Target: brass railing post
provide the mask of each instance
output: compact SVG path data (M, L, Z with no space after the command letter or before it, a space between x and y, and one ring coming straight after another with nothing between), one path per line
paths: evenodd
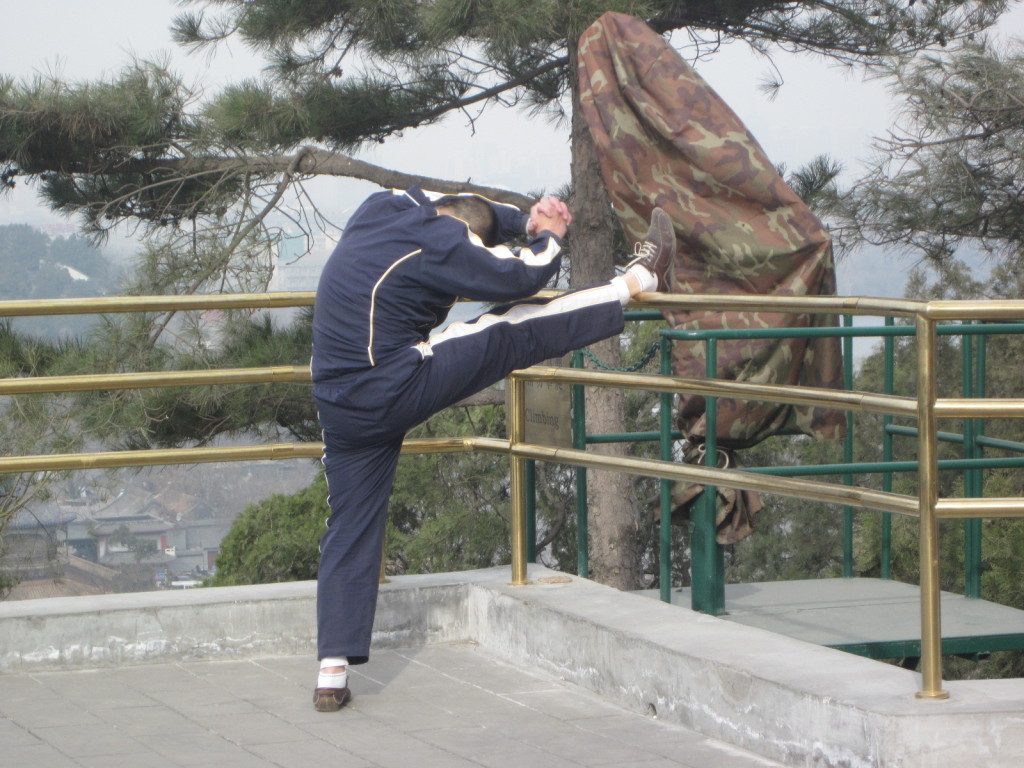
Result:
M940 604L939 535L936 507L938 499L938 465L937 458L938 432L935 406L937 399L937 341L936 322L921 314L916 317L918 430L920 545L921 649L922 690L917 693L917 698L948 699L948 692L942 690Z
M511 536L512 586L527 585L526 516L526 458L512 454L510 458L511 482ZM509 390L509 431L510 447L514 448L525 441L525 380L514 375L508 379Z

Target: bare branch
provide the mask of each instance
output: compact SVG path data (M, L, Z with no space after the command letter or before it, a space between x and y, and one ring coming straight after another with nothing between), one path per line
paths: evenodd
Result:
M404 188L419 186L443 193L473 192L497 201L528 209L534 200L522 194L504 189L475 184L470 181L453 181L406 173L378 166L338 152L334 152L315 147L304 147L294 154L258 156L200 156L188 158L136 159L118 166L117 171L129 173L151 173L159 171L171 171L177 174L225 174L246 172L264 174L286 172L299 160L294 172L303 175L322 175L355 178L371 182L385 188Z

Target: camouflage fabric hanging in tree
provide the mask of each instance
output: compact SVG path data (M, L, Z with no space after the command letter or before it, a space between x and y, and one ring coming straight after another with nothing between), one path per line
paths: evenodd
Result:
M747 295L835 295L836 289L831 241L825 227L787 185L739 118L669 44L642 21L620 13L606 13L585 31L580 40L579 71L582 109L596 146L606 188L626 234L632 241L643 239L652 207L661 206L675 223L678 246L672 290L677 293ZM717 377L741 381L842 388L840 341L833 339L720 340ZM845 414L838 410L719 398L717 436L719 446L731 452L780 433L804 433L819 438L837 438L845 434ZM721 312L677 310L664 313L671 326L686 329L809 327L836 325L835 316L739 311ZM679 426L692 446L703 443L706 433L704 397L682 396L678 414ZM674 373L686 377L705 377L704 342L676 342L673 353ZM749 534L749 526L733 520L720 526L720 539L735 540ZM681 497L693 496L680 488Z

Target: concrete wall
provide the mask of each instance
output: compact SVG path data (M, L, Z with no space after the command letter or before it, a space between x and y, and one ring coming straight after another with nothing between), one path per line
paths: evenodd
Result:
M316 654L315 581L250 586L149 592L0 603L0 673L76 667L97 667L151 662L169 659L241 658L265 655ZM466 623L466 590L474 579L494 578L493 571L407 577L382 586L373 643L380 648L469 640L469 630Z
M381 588L374 643L377 648L472 640L517 663L536 665L631 709L687 726L793 766L909 768L1017 768L1024 763L1024 680L947 683L949 701L918 700L919 675L899 668L732 623L531 566L529 586L510 587L508 568L457 574L401 577ZM314 653L315 584L301 583L0 603L0 672L136 663L161 660Z

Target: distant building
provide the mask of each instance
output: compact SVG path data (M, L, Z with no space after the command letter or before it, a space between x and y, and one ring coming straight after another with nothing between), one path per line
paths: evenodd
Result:
M152 495L139 489L134 489L123 492L105 506L81 512L75 522L68 528L68 540L71 545L84 552L93 552L96 562L112 567L134 563L163 564L169 557L163 552L169 545L174 523L157 513Z
M117 571L73 555L59 556L57 562L50 564L51 569L56 568L56 572L44 578L33 579L23 578L4 599L8 600L18 600L108 594L114 591L114 581L117 576Z
M83 558L116 572L129 566L141 566L152 570L151 587L166 586L183 576L193 579L214 569L222 540L231 527L231 520L216 516L216 512L205 500L171 488L156 494L142 487L124 490L111 502L101 505L80 506L74 513L59 518L62 528L59 540ZM56 566L52 562L55 550L52 546L38 557L38 566L32 575L54 575ZM54 534L37 526L30 536L23 534L22 538L40 542L55 538ZM36 550L43 553L41 546L37 543Z
M37 508L19 510L5 526L3 540L4 544L0 566L3 572L21 580L32 580L52 577L55 573L58 554L66 550L68 525L77 519L77 513L54 505L45 505Z
M9 555L0 559L0 573L7 573L21 582L9 599L170 588L173 582L202 580L215 569L222 542L246 504L254 503L273 493L290 493L307 486L310 473L284 462L266 460L243 467L232 465L218 471L209 466L157 475L158 480L131 474L128 486L114 497L88 484L69 481L59 492L65 494L61 501L35 505L15 518L2 537Z
M12 600L112 593L117 571L68 553L68 527L76 522L78 515L72 506L48 505L38 509L20 511L8 524L4 532L5 553L0 559L0 571L16 579L18 583L4 599Z

